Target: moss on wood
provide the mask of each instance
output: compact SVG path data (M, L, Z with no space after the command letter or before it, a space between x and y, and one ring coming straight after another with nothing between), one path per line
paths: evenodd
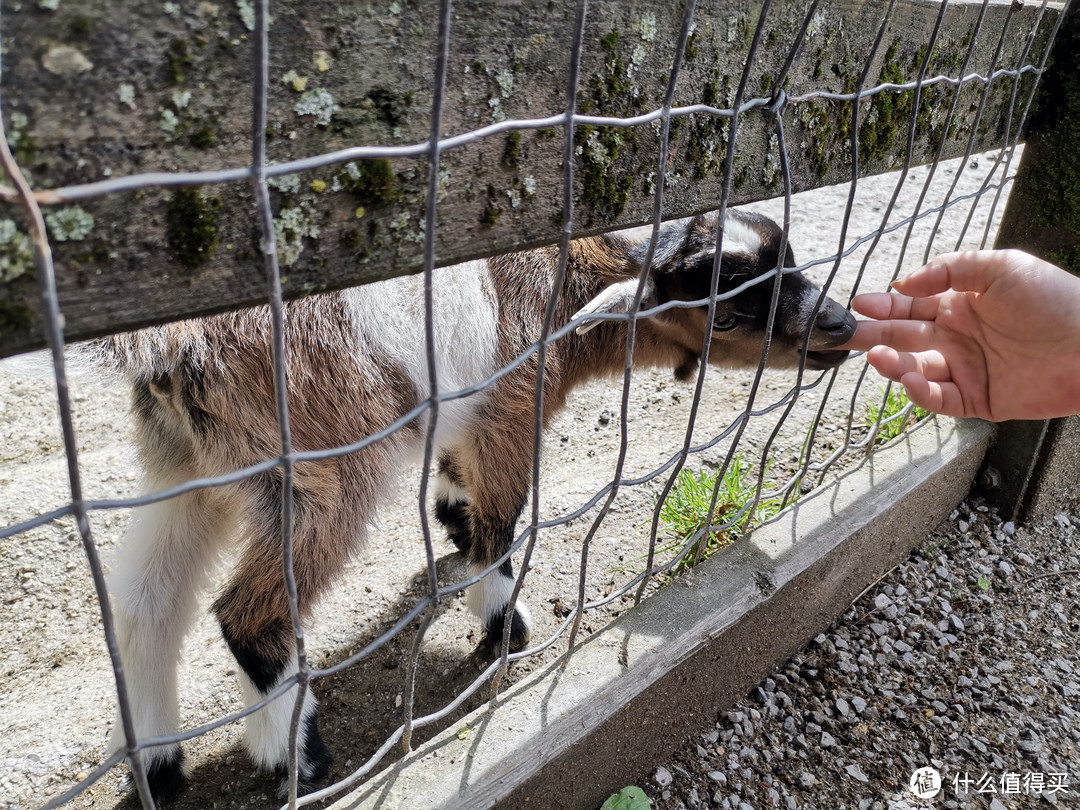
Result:
M198 188L181 188L173 193L166 207L166 242L173 256L183 267L192 269L206 262L216 251L219 242L217 217L221 202L217 197L205 197Z
M509 168L514 169L520 169L522 153L522 132L514 130L508 133L506 139L502 159L503 164Z
M581 126L575 130L575 141L582 156L581 182L582 186L581 202L587 206L586 220L591 226L595 221L610 222L618 218L626 207L634 179L628 172L621 172L619 162L625 148L636 150L637 136L633 130L614 127ZM600 37L600 48L605 57L601 71L593 76L579 99L579 107L584 113L625 117L640 113L643 108L643 90L634 84L620 49L621 34L615 29Z
M867 113L861 122L858 136L860 160L879 162L897 154L898 133L906 133L914 107L914 91L900 91L886 90L873 96ZM895 38L886 52L878 83L903 84L905 80L904 72L897 59L901 40Z
M355 196L361 204L373 207L390 204L400 200L401 194L391 162L387 159L373 159L348 164L338 175L342 188Z
M21 330L31 323L34 317L34 311L25 302L6 300L0 297L0 335Z

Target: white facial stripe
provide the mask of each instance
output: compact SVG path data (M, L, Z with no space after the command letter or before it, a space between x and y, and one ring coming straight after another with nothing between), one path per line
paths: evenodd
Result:
M752 258L758 255L761 249L761 238L758 231L738 218L729 214L725 221L722 249L724 255L736 253L747 255Z

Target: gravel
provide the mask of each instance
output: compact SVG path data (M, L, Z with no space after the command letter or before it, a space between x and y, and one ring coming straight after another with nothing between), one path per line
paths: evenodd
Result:
M1030 527L1016 527L977 499L962 504L910 557L867 591L836 622L749 692L748 696L686 742L672 759L641 784L658 810L804 808L839 810L902 810L919 807L962 808L1080 807L1080 510L1072 509ZM919 799L908 785L913 772L928 765L939 773L943 786L935 798Z

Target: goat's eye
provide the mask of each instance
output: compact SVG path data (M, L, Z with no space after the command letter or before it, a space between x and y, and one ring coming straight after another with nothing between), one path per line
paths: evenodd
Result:
M716 315L713 322L713 331L717 331L722 332L731 330L737 326L739 322L739 316L733 313L725 313Z

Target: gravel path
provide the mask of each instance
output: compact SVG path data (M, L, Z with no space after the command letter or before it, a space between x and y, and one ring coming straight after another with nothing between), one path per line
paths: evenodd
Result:
M1024 528L1001 522L995 511L975 499L962 505L905 561L864 594L833 625L775 671L713 725L703 728L641 785L660 810L711 808L762 810L769 808L827 808L831 810L904 810L918 807L975 808L1080 807L1080 511L1076 505L1044 523ZM928 766L939 772L943 785L936 798L918 799L908 784L914 770Z

